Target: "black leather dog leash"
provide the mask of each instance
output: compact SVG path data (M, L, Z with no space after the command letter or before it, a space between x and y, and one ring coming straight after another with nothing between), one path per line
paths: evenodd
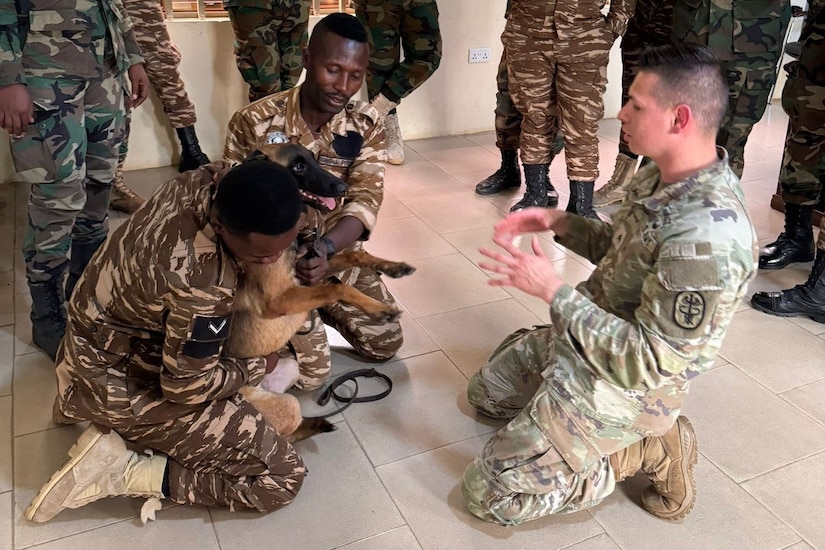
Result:
M345 405L334 411L321 415L307 418L327 418L342 412L354 403L361 403L378 401L388 396L393 388L392 380L386 375L371 368L369 369L359 369L348 372L339 376L330 382L317 399L316 403L321 406L326 405L331 399L339 403L345 403ZM382 380L386 383L387 387L384 391L371 395L358 397L358 378L378 378ZM335 391L345 383L351 381L355 384L351 395L341 395Z

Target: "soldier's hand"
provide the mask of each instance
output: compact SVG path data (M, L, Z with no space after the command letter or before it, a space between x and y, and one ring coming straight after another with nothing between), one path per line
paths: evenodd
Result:
M556 225L560 218L564 217L564 213L554 209L549 209L536 207L532 207L517 211L508 215L494 226L494 238L511 239L523 233L545 231L551 229L557 230Z
M133 109L141 105L147 99L148 95L149 81L142 64L131 65L128 72L132 92L128 104L129 108Z
M549 304L558 290L564 283L556 272L551 261L546 256L540 246L538 237L533 235L532 244L532 253L522 251L507 239L499 238L494 238L494 242L506 251L503 253L485 248L480 249L481 253L495 261L495 263L485 261L480 263L481 268L499 275L499 278L491 278L488 283L492 286L511 286L533 296L539 297Z
M0 128L5 129L13 138L20 138L26 133L28 126L34 122L34 109L32 101L26 85L22 84L12 84L6 86L0 87Z
M328 261L325 255L305 254L301 254L302 250L300 246L298 252L298 259L295 266L296 274L299 280L303 283L308 285L312 285L316 284L322 280L328 269Z

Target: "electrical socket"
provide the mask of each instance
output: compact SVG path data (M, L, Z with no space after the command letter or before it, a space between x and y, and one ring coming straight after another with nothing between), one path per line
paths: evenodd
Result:
M491 61L491 48L485 47L479 48L469 48L468 61L470 63L485 63Z

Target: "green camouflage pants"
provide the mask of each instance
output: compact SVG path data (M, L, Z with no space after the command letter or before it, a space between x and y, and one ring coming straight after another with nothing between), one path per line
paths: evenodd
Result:
M555 51L552 41L538 39L513 32L505 31L502 37L508 64L509 90L514 103L523 116L520 145L522 163L527 164L549 164L553 157L553 142L559 127L564 134L566 153L567 172L569 180L594 181L598 176L598 124L604 113L603 95L606 87L606 68L613 35L605 26L582 33L580 42L560 52Z
M250 6L227 6L235 37L235 52L238 68L243 78L250 87L249 94L250 102L296 86L302 71L302 49L306 47L309 11L309 0L274 0L271 9L266 9Z
M801 79L795 75L789 75L782 94L782 105L789 118L782 168L780 174L783 201L796 204L816 205L822 192L823 162L825 158L825 87Z
M31 183L28 211L28 222L22 247L28 281L35 283L47 281L63 272L72 242L98 244L103 242L108 232L108 214L109 192L115 172L119 146L122 140L125 99L123 82L111 72L102 79L78 80L28 79L27 86L35 105L34 120L23 137L10 142L15 168L22 180Z
M368 96L370 100L380 94L397 103L426 81L437 70L441 59L442 45L438 19L438 8L435 0L352 0L356 16L368 31L371 54L367 77Z
M324 324L334 327L354 348L359 355L373 361L386 361L395 355L403 343L403 337L400 322L389 322L379 321L353 306L342 303L322 308L318 312L314 312L296 336L289 341L290 352L295 355L299 363L300 377L295 387L305 390L317 388L329 379L331 365L330 351ZM369 296L385 303L395 305L395 301L378 274L373 270L365 268L352 268L337 274L334 278L341 282L352 286Z
M195 107L189 99L178 69L181 59L179 51L171 39L158 0L124 0L123 4L133 24L134 34L145 60L144 67L150 83L161 102L163 110L173 128L181 128L194 125L196 121Z
M481 454L468 467L463 476L462 488L469 510L480 519L506 525L515 525L551 514L573 512L594 506L614 491L616 481L607 456L578 472L574 471L541 430L543 424L567 420L555 415L557 405L547 390L543 372L553 351L553 329L550 325L517 331L503 341L482 369L471 378L468 388L468 399L482 414L497 418L513 419L489 440Z
M723 72L727 77L729 89L729 108L723 119L717 138L717 144L728 151L732 170L741 178L744 168L744 151L748 137L753 127L762 117L769 101L769 96L776 79L776 58L755 58L754 59L736 60L723 62Z

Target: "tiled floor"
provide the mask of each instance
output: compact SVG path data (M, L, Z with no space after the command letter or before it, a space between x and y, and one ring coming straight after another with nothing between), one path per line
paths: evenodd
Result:
M519 195L480 197L471 192L474 184L498 166L492 133L409 142L406 165L388 168L384 206L369 250L385 257L405 260L419 267L416 275L387 283L406 311L403 320L406 342L397 359L381 367L395 382L393 393L381 402L355 405L337 418L339 430L298 444L310 471L297 501L281 511L266 515L176 506L160 512L158 521L142 526L136 516L140 501L115 498L63 513L50 523L36 526L22 519L22 511L38 488L61 462L81 427L56 427L48 421L55 388L53 365L30 345L29 304L19 249L25 214L25 188L0 187L0 548L85 549L94 548L353 549L573 548L577 550L616 549L825 549L825 326L808 320L769 317L743 304L736 316L716 367L695 382L686 410L698 432L701 456L696 472L699 490L695 511L679 524L664 523L647 514L638 504L643 478L627 481L601 505L586 512L505 528L483 523L467 513L457 484L464 468L499 424L476 416L463 396L467 381L502 337L516 328L548 320L545 304L517 292L486 286L487 275L478 268L478 246L488 244L492 226ZM783 216L767 207L778 176L786 119L776 105L755 130L748 148L744 188L761 243L780 233ZM592 270L587 262L563 251L545 234L542 243L566 281L575 284ZM807 264L759 275L750 291L785 288L804 280L811 266ZM609 177L616 151L618 122L606 119L601 130L602 182ZM128 181L144 196L175 171L159 169L128 173ZM333 357L336 373L362 365L340 347ZM557 183L565 182L563 160L558 158L550 173ZM566 185L560 185L563 206L566 202Z

